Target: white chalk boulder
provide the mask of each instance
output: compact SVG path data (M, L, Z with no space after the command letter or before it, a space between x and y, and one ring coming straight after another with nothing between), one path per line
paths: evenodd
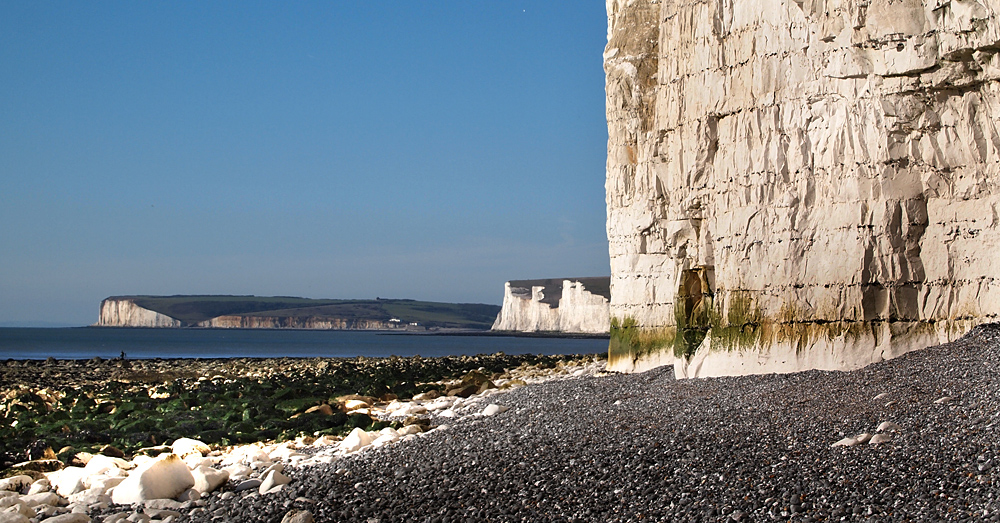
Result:
M490 404L483 410L482 414L485 416L493 416L500 413L507 411L510 407L494 404Z
M173 442L171 447L174 454L175 454L182 458L194 454L202 456L208 454L211 450L206 444L198 440L189 438L179 438Z
M291 482L291 478L276 470L268 472L259 487L259 493L264 494L268 492L272 489L281 485L287 484Z
M91 519L87 514L75 512L55 516L44 520L47 523L92 523Z
M354 452L368 446L372 443L372 438L367 432L360 428L356 428L340 443L340 450L345 453L349 453Z
M195 480L190 471L181 459L174 453L161 455L136 469L120 484L113 490L112 501L117 504L133 504L152 499L172 499L195 485Z
M200 466L190 472L194 479L194 484L193 488L203 494L207 494L212 492L229 479L230 473L225 470L220 470L210 467L204 466Z
M33 480L30 476L24 475L18 475L0 480L0 490L6 491L23 492L30 488Z
M20 513L14 512L0 512L0 523L30 523L30 519Z

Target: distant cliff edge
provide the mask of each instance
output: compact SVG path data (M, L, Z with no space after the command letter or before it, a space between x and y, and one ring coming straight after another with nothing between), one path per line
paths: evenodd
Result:
M513 280L506 283L502 307L492 327L494 331L596 333L608 333L610 326L609 304L610 300L610 277L587 277L581 278L527 280Z
M206 295L202 296L115 296L102 300L99 319L95 326L104 327L135 327L168 328L194 327L213 328L313 329L336 330L412 330L459 329L488 330L500 309L497 305L440 303L401 299L349 300L324 300L289 297L224 296Z

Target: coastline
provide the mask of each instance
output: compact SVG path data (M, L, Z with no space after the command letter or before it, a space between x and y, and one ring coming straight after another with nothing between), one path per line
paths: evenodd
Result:
M132 504L94 503L78 508L97 521L153 514L170 505L174 522L215 520L277 523L296 516L302 521L543 521L851 521L1000 521L1000 399L996 387L1000 374L1000 324L980 326L958 341L924 349L852 371L809 371L797 373L675 380L670 366L635 374L598 373L577 365L561 379L541 379L498 393L488 389L466 401L446 397L449 408L438 411L442 398L389 403L374 410L404 414L423 410L430 430L358 429L346 438L300 438L279 444L219 448L193 461L242 473L196 500L155 500ZM281 380L288 373L276 367L272 376Z

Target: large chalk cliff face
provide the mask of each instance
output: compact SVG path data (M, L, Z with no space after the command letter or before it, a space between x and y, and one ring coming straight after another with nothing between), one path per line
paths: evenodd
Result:
M782 372L808 368L849 369L960 336L973 325L1000 315L1000 217L1000 19L1000 0L716 0L708 1L608 0L609 33L605 61L609 137L606 187L612 276L612 369L634 370L671 362L679 376Z
M609 280L605 278L585 278L541 280L518 280L506 282L503 305L491 330L497 331L592 333L607 333L609 329Z
M183 327L182 322L169 316L141 307L129 300L106 299L101 302L99 319L96 326L111 327Z

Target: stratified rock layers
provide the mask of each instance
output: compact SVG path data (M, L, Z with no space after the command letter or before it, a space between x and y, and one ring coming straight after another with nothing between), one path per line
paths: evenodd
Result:
M605 333L609 332L610 318L609 313L610 283L607 277L536 280L515 280L506 282L502 307L492 328L496 331L590 333Z
M1000 22L995 14L1000 1L873 0L869 1L714 0L708 1L608 0L609 40L605 54L608 129L607 196L612 279L612 369L636 370L673 362L679 377L852 368L957 337L973 325L999 315L1000 193Z
M172 317L141 307L131 300L110 298L102 301L97 326L114 327L184 327L183 322Z

